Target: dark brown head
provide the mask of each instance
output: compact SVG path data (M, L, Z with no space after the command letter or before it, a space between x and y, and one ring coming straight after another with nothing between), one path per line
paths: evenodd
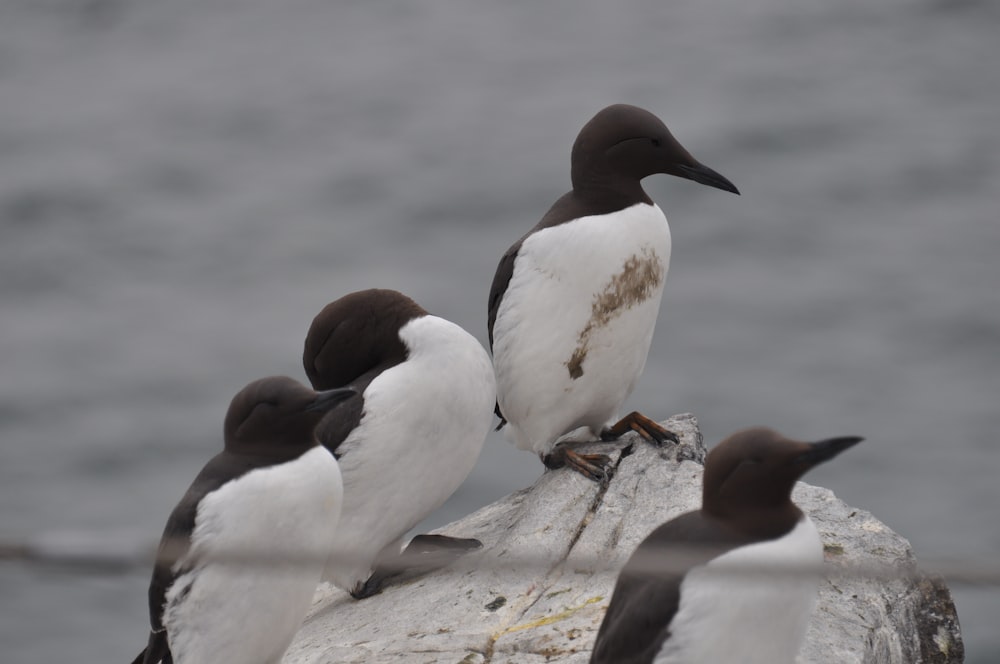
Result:
M313 431L324 415L339 403L357 394L354 390L346 387L317 393L290 377L275 376L257 380L244 387L232 400L224 423L225 449L230 452L292 459L318 444Z
M730 518L737 516L759 518L769 522L775 519L775 513L798 516L798 511L791 502L791 494L795 484L808 470L862 441L861 437L839 437L812 443L791 440L770 429L764 428L752 428L735 433L721 442L710 451L706 459L703 483L703 512L715 517Z
M399 337L399 330L409 321L428 313L408 297L394 290L370 289L349 294L327 305L314 319L308 331L304 346L303 361L305 371L313 387L319 390L345 386L367 373L384 369L404 361L407 356L407 349Z
M585 195L591 190L613 189L634 197L640 191L640 200L648 200L639 183L645 177L658 173L672 175L738 194L737 188L722 175L698 162L671 134L662 121L650 112L632 105L616 104L603 109L583 127L574 144L572 151L572 180L575 193Z

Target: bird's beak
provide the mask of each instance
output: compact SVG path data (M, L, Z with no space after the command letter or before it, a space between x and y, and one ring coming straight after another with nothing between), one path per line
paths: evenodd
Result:
M337 388L318 392L316 398L306 408L307 411L316 411L325 412L330 410L340 403L358 394L353 388Z
M861 442L865 438L854 436L827 439L809 444L810 449L801 454L796 458L796 462L812 467L833 458L845 450Z
M686 165L680 164L675 166L676 170L671 172L671 174L703 184L739 195L739 190L726 178L714 170L694 160L693 165Z

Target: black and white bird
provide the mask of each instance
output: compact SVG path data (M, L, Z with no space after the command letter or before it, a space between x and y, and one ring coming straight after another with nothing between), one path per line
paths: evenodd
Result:
M618 420L620 407L632 391L644 367L652 339L671 252L670 232L665 216L640 185L642 179L655 173L669 174L735 193L740 193L726 178L695 160L654 114L634 106L619 104L604 108L581 129L571 153L572 191L559 198L535 227L508 249L499 262L489 297L488 327L497 380L497 413L508 437L521 449L535 451L549 468L567 465L596 480L605 477L606 456L580 454L556 441L567 434L586 426L590 435L611 441L631 429L658 444L677 437L637 411Z
M495 382L491 362L482 344L456 324L430 314L405 295L392 290L374 289L351 293L326 306L313 320L305 341L303 360L306 372L315 390L349 386L358 393L329 413L316 432L322 442L338 458L344 483L344 506L324 578L360 599L378 593L388 577L406 567L435 567L466 550L481 545L475 540L423 535L413 539L400 557L404 535L455 492L475 465L492 422L495 399ZM434 553L441 554L442 560L433 564Z
M333 455L320 445L313 431L326 412L354 394L348 387L317 393L289 377L269 377L250 383L233 398L225 419L224 450L207 463L167 520L149 590L151 633L146 647L133 664L199 664L215 662L240 662L246 664L278 664L308 610L323 569L323 553L332 545L342 500L341 475ZM239 555L251 558L240 563Z
M710 451L705 464L702 508L675 518L656 528L638 547L621 572L594 646L590 664L699 664L705 662L739 662L743 664L792 664L800 648L817 596L823 549L815 524L790 500L794 484L806 471L862 441L860 437L839 437L812 443L791 440L768 428L753 428L733 434Z

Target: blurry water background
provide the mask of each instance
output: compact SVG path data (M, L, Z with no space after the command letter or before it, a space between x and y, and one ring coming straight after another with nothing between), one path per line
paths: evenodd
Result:
M861 433L868 442L807 477L877 516L912 541L918 556L993 559L1000 545L997 439L1000 422L1000 4L987 0L760 0L461 3L380 3L301 0L1 0L0 9L0 462L1 536L115 547L155 541L171 508L203 463L221 447L222 417L232 395L250 379L281 372L301 378L301 342L312 316L330 300L365 286L395 287L486 340L486 299L497 258L569 187L569 146L582 124L604 105L624 100L656 111L694 155L738 184L742 198L662 175L645 183L672 223L674 253L657 332L643 379L627 405L659 418L688 410L698 415L709 446L734 429L761 423L802 439ZM95 575L7 563L0 567L0 633L4 662L125 662L145 644L147 570ZM439 525L532 482L543 466L494 434L467 485L428 524ZM1000 591L954 587L971 663L1000 662Z

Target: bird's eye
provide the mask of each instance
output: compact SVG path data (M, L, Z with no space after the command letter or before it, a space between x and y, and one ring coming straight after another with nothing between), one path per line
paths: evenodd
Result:
M651 144L655 147L660 147L661 143L660 139L656 138L652 138L651 140Z

